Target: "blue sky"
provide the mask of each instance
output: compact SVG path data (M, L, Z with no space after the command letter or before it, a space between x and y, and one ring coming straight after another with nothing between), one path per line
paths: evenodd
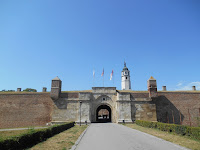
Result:
M43 87L47 87L49 92L51 84L51 79L57 76L61 79L63 84L62 90L85 90L90 89L93 85L93 69L95 69L95 86L103 86L101 74L104 67L105 72L104 77L104 86L113 86L113 81L109 80L112 69L114 70L114 85L121 90L121 72L123 68L123 64L125 59L131 75L132 90L147 90L147 80L151 76L157 79L158 89L161 89L163 85L166 85L168 90L190 90L192 85L196 85L198 90L200 90L200 71L199 67L200 61L200 0L128 0L124 1L120 0L103 0L99 1L89 0L61 0L57 1L53 0L36 0L32 1L22 0L1 0L0 3L0 69L0 90L16 90L19 86L23 89L28 88L33 88L41 91Z

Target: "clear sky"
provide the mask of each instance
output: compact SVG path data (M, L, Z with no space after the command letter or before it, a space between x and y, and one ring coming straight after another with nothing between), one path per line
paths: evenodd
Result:
M0 0L0 90L16 90L19 86L23 89L28 88L33 88L41 91L44 86L50 92L51 83L51 79L57 76L62 80L62 90L89 90L93 85L93 69L95 69L95 79L94 86L103 86L101 74L104 67L105 72L104 77L104 86L113 86L113 81L109 80L112 69L114 70L114 85L121 90L121 72L123 68L124 59L130 71L131 77L132 90L147 90L147 80L152 76L157 79L158 91L166 84L168 90L190 90L192 85L196 85L200 91L200 0L99 0L31 0Z

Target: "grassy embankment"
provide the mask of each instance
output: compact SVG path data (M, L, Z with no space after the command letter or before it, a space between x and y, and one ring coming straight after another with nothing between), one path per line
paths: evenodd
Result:
M23 130L19 130L5 131L0 131L0 139L5 139L12 136L16 136L26 133L31 132L31 130L39 130L41 129L28 128L30 129Z
M75 125L75 126L65 131L50 138L45 141L38 144L29 149L30 150L42 150L46 149L51 150L69 150L75 143L78 138L81 134L87 127L86 125L82 125L82 126Z
M185 136L178 135L174 133L170 133L158 130L158 129L147 128L145 127L139 126L135 124L126 124L125 126L141 131L152 135L163 139L165 140L179 145L193 150L200 150L200 141L193 139L189 138L191 137Z

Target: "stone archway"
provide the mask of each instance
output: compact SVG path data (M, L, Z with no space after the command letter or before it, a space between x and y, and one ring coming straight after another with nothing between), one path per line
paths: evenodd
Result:
M103 122L103 123L107 122L111 122L112 120L112 118L111 113L112 115L111 109L108 105L102 104L104 105L100 105L96 110L96 121L99 122Z

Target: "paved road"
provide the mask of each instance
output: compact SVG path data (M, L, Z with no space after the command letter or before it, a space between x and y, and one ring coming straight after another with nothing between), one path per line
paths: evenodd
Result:
M166 141L148 134L129 128L122 125L111 123L94 123L96 124L91 124L87 131L76 148L76 150L185 150L187 149L180 146Z

